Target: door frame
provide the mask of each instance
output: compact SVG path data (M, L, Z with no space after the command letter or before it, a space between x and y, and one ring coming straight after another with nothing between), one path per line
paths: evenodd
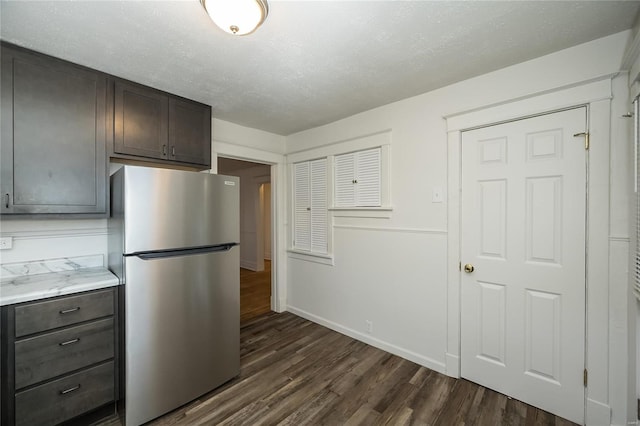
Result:
M445 116L447 128L448 175L447 308L447 348L445 363L445 374L454 377L460 377L461 295L461 274L459 267L461 248L461 189L462 131L493 125L580 106L587 106L587 124L591 137L591 145L587 157L587 182L586 263L586 304L585 363L589 373L588 385L585 391L586 401L585 420L587 424L610 424L609 387L609 304L609 227L601 224L609 224L610 114L612 94L612 79L605 79L506 102L471 111L465 111ZM589 283L604 283L607 285L589 285Z
M287 309L286 294L287 287L286 258L286 246L287 248L285 221L286 168L285 157L283 155L257 149L214 140L212 144L212 173L217 173L217 163L218 157L229 158L270 165L271 199L271 212L272 246L271 295L271 309L276 312L283 312Z

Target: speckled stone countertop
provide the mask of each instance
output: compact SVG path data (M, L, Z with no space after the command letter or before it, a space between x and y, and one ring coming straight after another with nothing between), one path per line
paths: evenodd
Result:
M119 279L105 267L102 255L88 256L6 264L0 265L0 306L36 300L114 286L119 284Z

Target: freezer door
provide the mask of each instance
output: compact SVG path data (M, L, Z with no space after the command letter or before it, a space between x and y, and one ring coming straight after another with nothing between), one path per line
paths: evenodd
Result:
M239 374L239 246L224 252L145 260L135 257L127 257L124 262L127 276L125 310L126 425L139 425L174 409L202 395Z
M123 171L124 175L124 224L125 230L124 253L133 253L143 251L203 246L220 243L239 242L239 181L237 177L135 166L125 166Z

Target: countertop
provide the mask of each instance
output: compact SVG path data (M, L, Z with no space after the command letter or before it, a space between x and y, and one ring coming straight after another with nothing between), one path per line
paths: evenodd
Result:
M96 255L71 258L55 259L0 265L0 306L43 299L56 296L72 294L85 291L115 286L119 284L119 279L103 266L103 255Z

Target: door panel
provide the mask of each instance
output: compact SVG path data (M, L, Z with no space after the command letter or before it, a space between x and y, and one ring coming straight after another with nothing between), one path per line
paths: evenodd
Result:
M570 110L464 132L462 138L462 262L472 264L475 269L470 273L462 273L461 376L581 424L584 416L584 393L583 380L585 333L585 196L586 157L582 138L573 138L574 134L586 131L586 108Z
M525 369L526 373L543 379L550 380L560 385L560 379L559 375L560 367L560 307L561 295L527 290L525 297L526 308L525 315Z
M507 182L503 179L498 180L478 181L479 199L479 211L481 223L479 245L479 255L492 258L504 259L506 255L506 196Z
M480 297L478 309L479 313L479 326L480 334L479 351L478 356L490 361L504 366L505 362L506 331L505 298L505 286L492 283L478 282L480 293Z

